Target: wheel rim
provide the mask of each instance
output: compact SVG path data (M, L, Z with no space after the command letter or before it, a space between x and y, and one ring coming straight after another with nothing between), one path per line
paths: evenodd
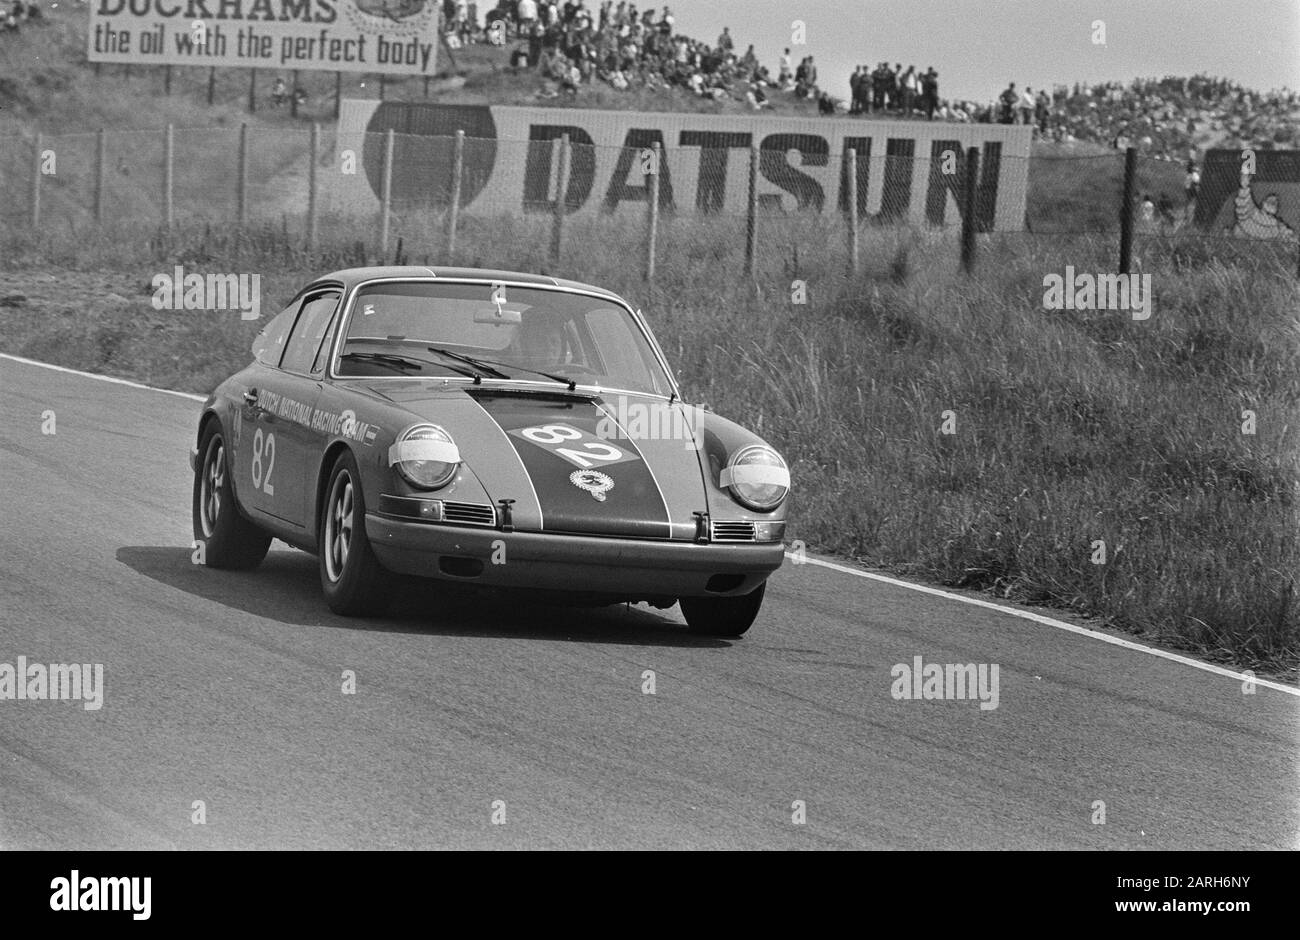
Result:
M211 538L215 531L221 509L222 491L225 480L225 463L223 442L219 436L214 436L208 445L200 479L200 521L204 537Z
M335 479L327 506L324 545L324 556L327 576L331 582L337 582L346 570L354 529L354 493L352 481L347 471L343 469Z

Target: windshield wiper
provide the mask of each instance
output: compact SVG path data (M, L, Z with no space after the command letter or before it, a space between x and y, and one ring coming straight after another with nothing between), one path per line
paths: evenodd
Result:
M351 352L340 355L341 360L374 362L404 372L411 369L422 370L424 365L434 365L449 369L463 376L478 379L479 375L469 370L445 363L435 363L428 360L416 359L389 353L369 352Z
M524 371L543 376L557 382L567 385L570 391L575 391L577 382L571 378L505 361L471 358L452 353L446 353L457 358L483 369L490 370L500 377L505 379L512 378L494 367L499 366ZM440 352L447 352L443 350L433 350Z
M483 361L441 348L430 346L426 348L430 351L467 364L477 369L482 373L492 377L507 379L511 377Z

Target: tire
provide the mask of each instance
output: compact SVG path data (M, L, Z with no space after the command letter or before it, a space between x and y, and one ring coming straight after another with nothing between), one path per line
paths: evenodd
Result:
M202 543L204 564L218 569L247 570L258 566L268 552L271 536L260 529L242 515L235 501L229 459L222 428L217 420L207 425L200 442L194 480L192 507L192 522L195 540Z
M318 530L318 564L323 593L331 610L343 616L362 616L381 613L387 605L387 576L374 554L365 531L365 507L357 464L351 453L345 451L339 455L329 474Z
M757 616L765 593L766 581L747 595L723 597L684 597L679 599L679 604L691 633L708 636L735 637L741 636L750 628Z

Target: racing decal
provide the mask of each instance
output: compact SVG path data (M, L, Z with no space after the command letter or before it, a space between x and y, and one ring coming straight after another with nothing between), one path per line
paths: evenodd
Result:
M369 446L373 445L380 428L366 422L358 421L354 411L348 409L341 412L333 412L316 408L304 403L285 397L274 391L263 389L260 395L259 404L263 411L305 427L316 433L335 435Z
M614 482L611 477L598 471L584 470L575 470L569 477L570 481L579 488L591 493L597 501L604 501L608 491L614 487Z
M601 437L596 426L607 415L594 400L495 394L482 392L471 395L505 433L535 488L547 530L649 538L668 538L671 533L667 505L651 470L633 440Z

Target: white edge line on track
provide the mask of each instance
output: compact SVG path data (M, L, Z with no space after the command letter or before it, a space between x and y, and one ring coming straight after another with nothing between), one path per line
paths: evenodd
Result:
M1028 611L1009 607L927 586L912 583L877 573L805 556L804 563L857 577L878 581L918 592L996 611L1130 650L1148 654L1242 682L1250 681L1257 685L1300 697L1300 689L1269 680L1250 676L1168 651L1079 626ZM788 558L795 558L791 553L786 553Z
M195 401L202 402L206 400L204 396L151 386L120 378L78 370L42 362L0 352L0 358L55 371L72 374L96 380L175 396Z
M876 573L805 556L805 563L853 576L881 582L926 594L992 610L1127 649L1161 658L1242 682L1250 681L1257 685L1300 697L1300 689L1265 679L1253 677L1202 661L1034 613L909 582ZM207 400L204 396L155 387L119 378L59 366L0 352L0 357L24 364L134 388L162 393L200 402Z

